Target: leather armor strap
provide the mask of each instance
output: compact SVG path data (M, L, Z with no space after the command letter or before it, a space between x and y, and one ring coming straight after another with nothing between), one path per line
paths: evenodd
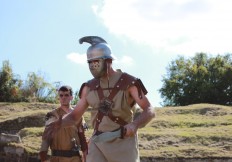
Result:
M128 84L124 84L128 82L127 78L127 74L126 73L122 73L121 77L119 79L115 85L112 89L112 90L108 97L106 98L109 99L111 101L112 101L114 97L118 92L120 90L126 89L128 87L125 87L129 85ZM100 100L104 98L103 90L99 85L97 88L98 95ZM100 83L99 84L100 86Z
M120 117L112 116L114 115L110 112L109 111L108 116L113 122L114 122L120 125L121 126L126 126L124 125L129 124L121 118ZM104 114L102 112L98 111L97 118L95 126L94 130L95 129L97 132L98 130L99 124L100 124L104 116Z
M115 85L110 94L107 98L108 100L114 102L112 101L114 97L118 92L124 84L125 82L126 75L127 74L123 73ZM122 118L114 116L111 111L106 115L112 120L112 121L120 125L121 126L123 126L127 124L127 122L122 119ZM96 131L98 131L99 124L100 124L104 115L101 111L98 111L96 123L95 128ZM105 98L103 92L103 90L99 85L97 89L98 96L100 101ZM99 84L100 86L100 83Z
M97 114L96 123L94 129L96 131L98 131L98 128L101 122L103 117L104 117L104 115L102 112L101 114L99 110Z
M120 125L121 126L126 126L124 125L129 124L121 118L120 117L112 116L114 115L110 112L108 115L109 118L114 122Z
M122 83L124 84L120 84L120 85L119 89L124 90L130 86L132 86L132 85L136 86L138 90L139 98L142 98L142 91L146 96L147 92L147 91L143 84L141 80L130 75L126 73L122 73L121 80L122 78L121 83ZM89 80L89 81L82 84L79 91L79 94L78 94L81 99L81 94L84 87L87 86L90 88L90 91L95 90L97 90L100 86L100 81L101 80L93 78L95 79Z
M120 136L118 136L122 139L123 139L126 132L126 129L122 126L121 125L118 129L111 131L112 133L120 131L118 132L120 132ZM103 132L96 130L94 134L92 135L97 136L102 134L106 132ZM107 133L109 133L108 131Z
M140 100L143 97L142 92L145 96L147 93L147 91L140 79L134 77L126 73L122 73L121 77L115 85L110 94L107 98L108 100L112 101L114 97L118 92L120 90L125 90L129 87L132 86L136 86ZM104 98L103 90L101 89L100 84L100 79L95 79L90 80L87 82L82 84L82 85L79 92L79 96L81 99L81 94L84 87L87 86L90 88L90 91L95 90L97 91L100 101ZM98 111L95 127L95 130L97 130L100 123L104 115L105 114L99 113L101 111ZM118 124L120 124L124 123L124 126L126 122L123 122L124 120L118 117L114 117L113 114L108 117L113 119L110 120L117 121L118 121ZM132 102L130 106L132 107L135 103L135 102L136 101ZM110 114L109 112L108 114ZM116 119L118 120L115 120Z

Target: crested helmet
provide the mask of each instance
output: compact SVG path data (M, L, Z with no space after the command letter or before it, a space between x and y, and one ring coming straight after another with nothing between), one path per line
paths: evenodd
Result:
M107 74L107 64L106 59L110 59L113 60L111 49L111 48L103 38L96 36L87 36L79 39L79 43L81 44L84 42L90 43L92 45L88 48L87 53L87 63L88 61L90 71L94 77L95 78L99 78L104 75Z
M99 59L113 59L112 54L111 48L103 38L96 36L87 36L79 39L79 43L82 44L84 42L90 43L92 45L88 48L87 53L87 61L89 61Z

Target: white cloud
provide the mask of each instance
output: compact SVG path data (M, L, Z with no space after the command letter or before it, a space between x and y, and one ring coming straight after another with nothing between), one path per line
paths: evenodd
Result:
M85 65L83 66L87 65L86 56L86 54L80 54L73 52L69 54L65 57L69 60L75 63L82 65ZM127 56L122 56L122 58L117 58L117 57L113 55L113 58L115 58L114 63L118 65L119 66L132 66L134 64L134 60L131 57Z
M119 67L126 66L126 67L134 65L134 61L133 58L132 58L128 56L123 56L122 58L118 59L116 58L114 62L115 62L115 65L116 63Z
M86 54L79 54L77 53L73 52L71 53L66 56L67 59L78 64L85 65L87 65L87 60L86 62L87 57L86 59Z
M187 54L192 55L197 52L218 53L232 52L232 46L230 45L232 41L232 9L231 11L232 1L228 0L161 0L131 0L123 1L123 6L116 0L105 0L102 6L93 6L95 14L101 18L104 24L109 30L113 34L125 36L136 41L145 43L151 46L156 50L163 49L167 52L173 54Z

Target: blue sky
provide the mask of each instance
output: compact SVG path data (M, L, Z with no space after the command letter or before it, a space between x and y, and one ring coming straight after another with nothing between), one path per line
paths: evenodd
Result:
M62 0L0 0L0 61L9 60L15 74L19 74L22 79L26 79L27 73L32 72L41 73L47 81L51 83L59 81L72 86L74 90L78 90L82 83L92 78L87 66L85 53L89 45L87 43L80 45L77 40L83 36L94 35L102 37L111 45L113 53L116 59L113 63L115 69L119 68L124 71L141 79L148 90L148 97L153 106L159 107L162 100L158 91L162 86L162 77L167 73L166 69L171 60L175 60L179 55L190 57L194 56L196 52L205 52L212 55L230 53L232 52L232 12L231 8L232 4L231 0L135 0L129 0L120 2L116 0L90 0L92 1L70 0L66 1Z

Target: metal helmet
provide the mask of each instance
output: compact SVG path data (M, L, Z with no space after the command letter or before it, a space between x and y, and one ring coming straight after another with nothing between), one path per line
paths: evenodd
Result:
M88 48L87 53L87 60L89 64L89 67L90 71L94 77L95 78L99 78L105 74L107 73L107 64L105 60L108 59L113 59L113 57L111 55L111 49L110 47L105 40L97 36L87 36L80 39L79 42L81 44L84 42L90 43L92 45Z
M82 44L84 42L90 43L92 45L88 48L87 53L87 61L89 61L99 59L113 59L112 55L111 48L107 43L105 40L100 37L96 36L87 36L79 39L79 43Z

